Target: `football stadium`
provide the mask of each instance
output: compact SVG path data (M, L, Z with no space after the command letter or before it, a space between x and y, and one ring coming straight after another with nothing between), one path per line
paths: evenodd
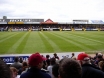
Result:
M1 48L0 54L3 55L8 55L29 54L36 52L38 52L47 54L57 53L61 53L61 56L63 55L62 53L66 53L79 52L84 52L92 54L98 52L103 52L104 50L104 29L104 22L101 20L74 20L71 22L55 22L50 19L45 20L43 19L29 19L31 18L23 19L8 19L7 16L3 16L2 20L1 18L0 21L0 50Z
M40 65L40 61L44 61L45 63L44 62L43 66L45 65L46 67L41 67L45 70L40 69L43 71L46 73L47 73L53 78L51 74L49 74L50 72L49 68L47 65L49 61L50 59L50 64L48 65L51 65L51 60L52 60L52 64L56 64L54 60L51 59L54 59L55 58L58 65L60 59L65 58L70 58L74 59L72 61L69 59L69 62L76 62L74 61L75 59L76 61L78 56L78 60L82 60L88 63L89 59L89 56L86 54L93 54L98 53L98 56L100 56L95 58L103 58L102 52L103 54L104 50L104 22L101 20L73 20L70 22L55 22L50 19L45 20L43 19L32 19L28 18L22 19L8 19L7 16L3 16L2 20L1 18L0 21L0 58L6 63L10 66L11 70L16 70L14 71L18 73L18 78L22 78L22 70L14 65L16 62L16 64L19 62L24 64L21 65L26 65L24 70L26 75L28 74L26 70L27 67L29 72L28 61L30 66L31 65L30 71L34 65L39 63ZM74 64L71 66L75 68L77 66ZM44 60L41 59L45 58L44 59ZM91 62L92 64L94 63L92 62ZM16 68L11 68L14 67ZM59 70L54 70L57 71ZM18 68L18 72L17 70Z
M104 0L0 0L0 78L104 78L104 9Z
M104 29L104 22L101 20L74 20L71 22L67 22L63 23L59 22L54 22L50 19L48 19L44 21L44 19L7 19L7 16L3 16L3 19L0 19L0 47L1 51L0 54L27 54L35 52L48 53L52 53L59 52L63 53L64 52L85 52L89 53L100 52L98 51L103 52L104 50Z

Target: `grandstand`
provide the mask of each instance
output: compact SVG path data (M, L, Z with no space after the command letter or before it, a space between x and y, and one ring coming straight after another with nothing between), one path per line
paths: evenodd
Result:
M70 22L55 22L50 19L48 19L44 21L44 19L29 19L31 18L23 19L7 19L6 15L5 17L4 15L2 19L0 19L0 31L2 35L4 36L2 37L1 35L1 39L0 42L3 44L0 44L1 51L0 54L3 54L0 57L2 56L5 57L6 60L10 59L12 56L12 54L16 54L16 57L18 54L29 54L24 56L26 56L26 59L30 54L34 52L34 49L39 52L44 53L46 53L42 55L47 55L45 54L50 53L50 55L53 55L54 52L59 52L60 57L64 57L62 56L65 54L66 56L69 51L71 55L72 52L85 52L90 53L90 52L94 53L98 51L102 52L103 51L104 51L103 47L104 43L104 37L102 37L103 33L101 32L95 33L98 31L104 31L104 22L101 20L74 20ZM70 32L70 34L67 32L56 32L58 33L52 32L38 32L34 33L32 32L31 34L29 33L23 33L24 30L24 32L29 31L82 31L83 32L73 33L75 32ZM94 33L86 33L83 31L97 31ZM2 32L4 32L5 31L10 31L10 33L9 34L5 33L2 34ZM27 43L25 39L29 38L28 44L26 46L26 42ZM34 41L35 42L31 42L33 37ZM23 31L18 33L17 31ZM96 38L97 35L100 38ZM30 35L30 39L28 36ZM5 35L3 35L3 34L7 34ZM36 35L35 36L35 37L32 36ZM10 42L11 40L12 42L12 43ZM30 44L31 46L31 47L29 46ZM39 48L40 46L41 48L41 49ZM14 32L16 33L11 33ZM20 34L22 35L17 35ZM91 36L88 35L90 34ZM34 38L37 37L36 39ZM45 45L45 50L44 48ZM62 52L64 53L63 55ZM5 54L7 54L7 55L4 55ZM37 40L38 42L37 44ZM18 55L20 56L22 55ZM71 37L68 37L69 36ZM45 44L46 43L48 44ZM68 45L69 44L71 45ZM65 53L66 51L66 54ZM68 54L69 56L69 53Z
M74 20L70 22L54 22L50 19L47 19L45 22L44 19L28 19L30 18L24 19L7 19L7 16L3 16L3 19L0 19L0 31L104 31L104 22L101 20Z

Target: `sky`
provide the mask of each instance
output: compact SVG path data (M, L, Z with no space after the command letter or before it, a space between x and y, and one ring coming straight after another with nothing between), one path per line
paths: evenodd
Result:
M70 22L72 20L104 20L104 0L0 0L0 18L4 17L2 16L7 16L8 19L17 18L23 18L40 19L45 19L43 20L51 19L55 22Z

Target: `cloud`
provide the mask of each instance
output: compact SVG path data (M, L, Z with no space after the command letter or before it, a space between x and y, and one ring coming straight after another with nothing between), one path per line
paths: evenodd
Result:
M96 20L104 20L104 5L103 7L104 3L104 0L0 0L0 17L5 16L7 16L9 18L40 18L45 19L45 20L49 18L53 20L54 21L63 22L67 22L71 20L77 19L81 19Z

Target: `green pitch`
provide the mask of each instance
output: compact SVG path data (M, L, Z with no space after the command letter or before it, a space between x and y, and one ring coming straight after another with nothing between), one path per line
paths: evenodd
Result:
M93 52L102 51L103 53L104 49L104 32L102 31L34 31L32 32L0 32L0 54L28 54L36 52L46 53L63 52Z

